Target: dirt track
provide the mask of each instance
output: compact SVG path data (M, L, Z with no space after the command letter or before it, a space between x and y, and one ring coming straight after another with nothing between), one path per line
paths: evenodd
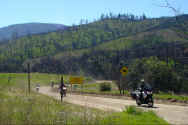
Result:
M136 105L134 100L130 100L114 99L109 98L97 97L81 95L69 94L66 98L65 96L64 101L71 103L80 105L85 106L92 107L104 110L122 111L125 107L125 106ZM188 107L186 106L169 105L163 104L155 104L155 107L153 108L149 108L149 110L152 110L156 112L159 116L163 118L167 121L172 124L183 125L188 125ZM46 95L51 96L57 99L60 99L60 97L59 93L52 92L50 87L41 87L39 92ZM144 108L142 109L148 110L148 108L141 107Z

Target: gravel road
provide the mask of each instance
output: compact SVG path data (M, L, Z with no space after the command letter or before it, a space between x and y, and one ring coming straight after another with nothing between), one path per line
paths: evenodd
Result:
M74 104L76 104L84 106L96 108L104 110L106 110L121 111L125 109L125 106L135 105L136 107L136 104L134 100L113 99L110 98L98 97L89 96L72 94L68 94L67 97L64 98L64 101ZM188 107L186 106L171 105L163 104L154 104L154 108L140 107L143 108L145 110L151 110L155 111L158 115L167 121L172 124L181 125L188 125ZM59 100L60 98L60 97L59 93L53 92L52 92L50 87L40 87L40 88L39 92L46 95L53 97Z

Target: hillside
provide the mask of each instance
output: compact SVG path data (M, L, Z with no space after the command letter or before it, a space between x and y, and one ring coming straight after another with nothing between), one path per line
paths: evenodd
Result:
M19 24L11 25L6 27L0 28L0 41L5 39L6 40L18 38L23 36L37 34L50 32L64 29L65 28L67 27L65 25L57 24L40 23L26 23L24 24Z
M25 36L17 39L13 39L8 42L4 42L0 44L0 72L27 72L27 64L30 63L32 73L33 72L56 73L90 76L95 78L116 80L118 86L121 84L117 81L121 78L120 69L123 65L129 67L129 71L123 84L124 88L135 88L142 78L146 79L151 84L155 87L155 91L162 91L166 92L171 91L177 93L187 93L188 87L187 81L188 75L188 59L187 61L188 53L188 15L184 15L177 17L168 17L148 19L142 17L138 19L131 15L119 15L115 17L100 18L101 19L92 23L88 23L76 26L69 27L65 30L60 30L48 33ZM120 91L122 88L119 87Z
M181 43L187 43L188 37L187 38L188 28L188 16L184 15L180 16L176 21L175 17L171 17L147 19L135 19L127 15L122 16L107 18L102 18L97 21L92 23L75 26L70 27L65 30L60 30L56 32L52 32L45 34L39 34L27 36L18 39L10 42L1 44L0 47L0 56L1 64L0 71L7 71L11 66L11 71L19 71L23 70L22 64L27 60L41 59L47 56L49 56L61 59L71 51L72 51L72 55L79 55L81 56L85 54L89 56L93 53L93 51L100 53L99 51L120 51L131 50L140 47L145 47L145 51L149 51L148 47L156 46L160 46L164 47L163 43L171 43L177 41ZM147 55L151 55L156 56L157 50L160 48L156 48L155 52L153 51L154 54L149 54L150 52L144 53ZM135 56L131 58L136 58L139 56L135 55ZM165 58L163 54L163 59ZM41 70L39 67L39 71ZM112 54L111 52L108 53Z

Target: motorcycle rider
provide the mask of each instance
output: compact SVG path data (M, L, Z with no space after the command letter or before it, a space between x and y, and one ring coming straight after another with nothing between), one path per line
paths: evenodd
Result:
M152 95L152 89L150 85L145 83L144 79L142 79L140 85L139 89L137 90L139 90L139 94L137 96L136 101L137 105L146 104L148 104L149 107L153 107L153 103L154 103Z
M60 88L59 86L61 96L64 96L62 95L66 96L66 87L64 83L63 76L61 78Z
M144 99L145 89L146 89L145 84L145 82L143 78L141 81L140 91L141 95L140 98L143 99Z

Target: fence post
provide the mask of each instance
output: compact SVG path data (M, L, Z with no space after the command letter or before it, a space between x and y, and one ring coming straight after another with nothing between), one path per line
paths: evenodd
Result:
M28 91L30 95L30 63L28 63L27 67L28 71L27 69L28 73Z

